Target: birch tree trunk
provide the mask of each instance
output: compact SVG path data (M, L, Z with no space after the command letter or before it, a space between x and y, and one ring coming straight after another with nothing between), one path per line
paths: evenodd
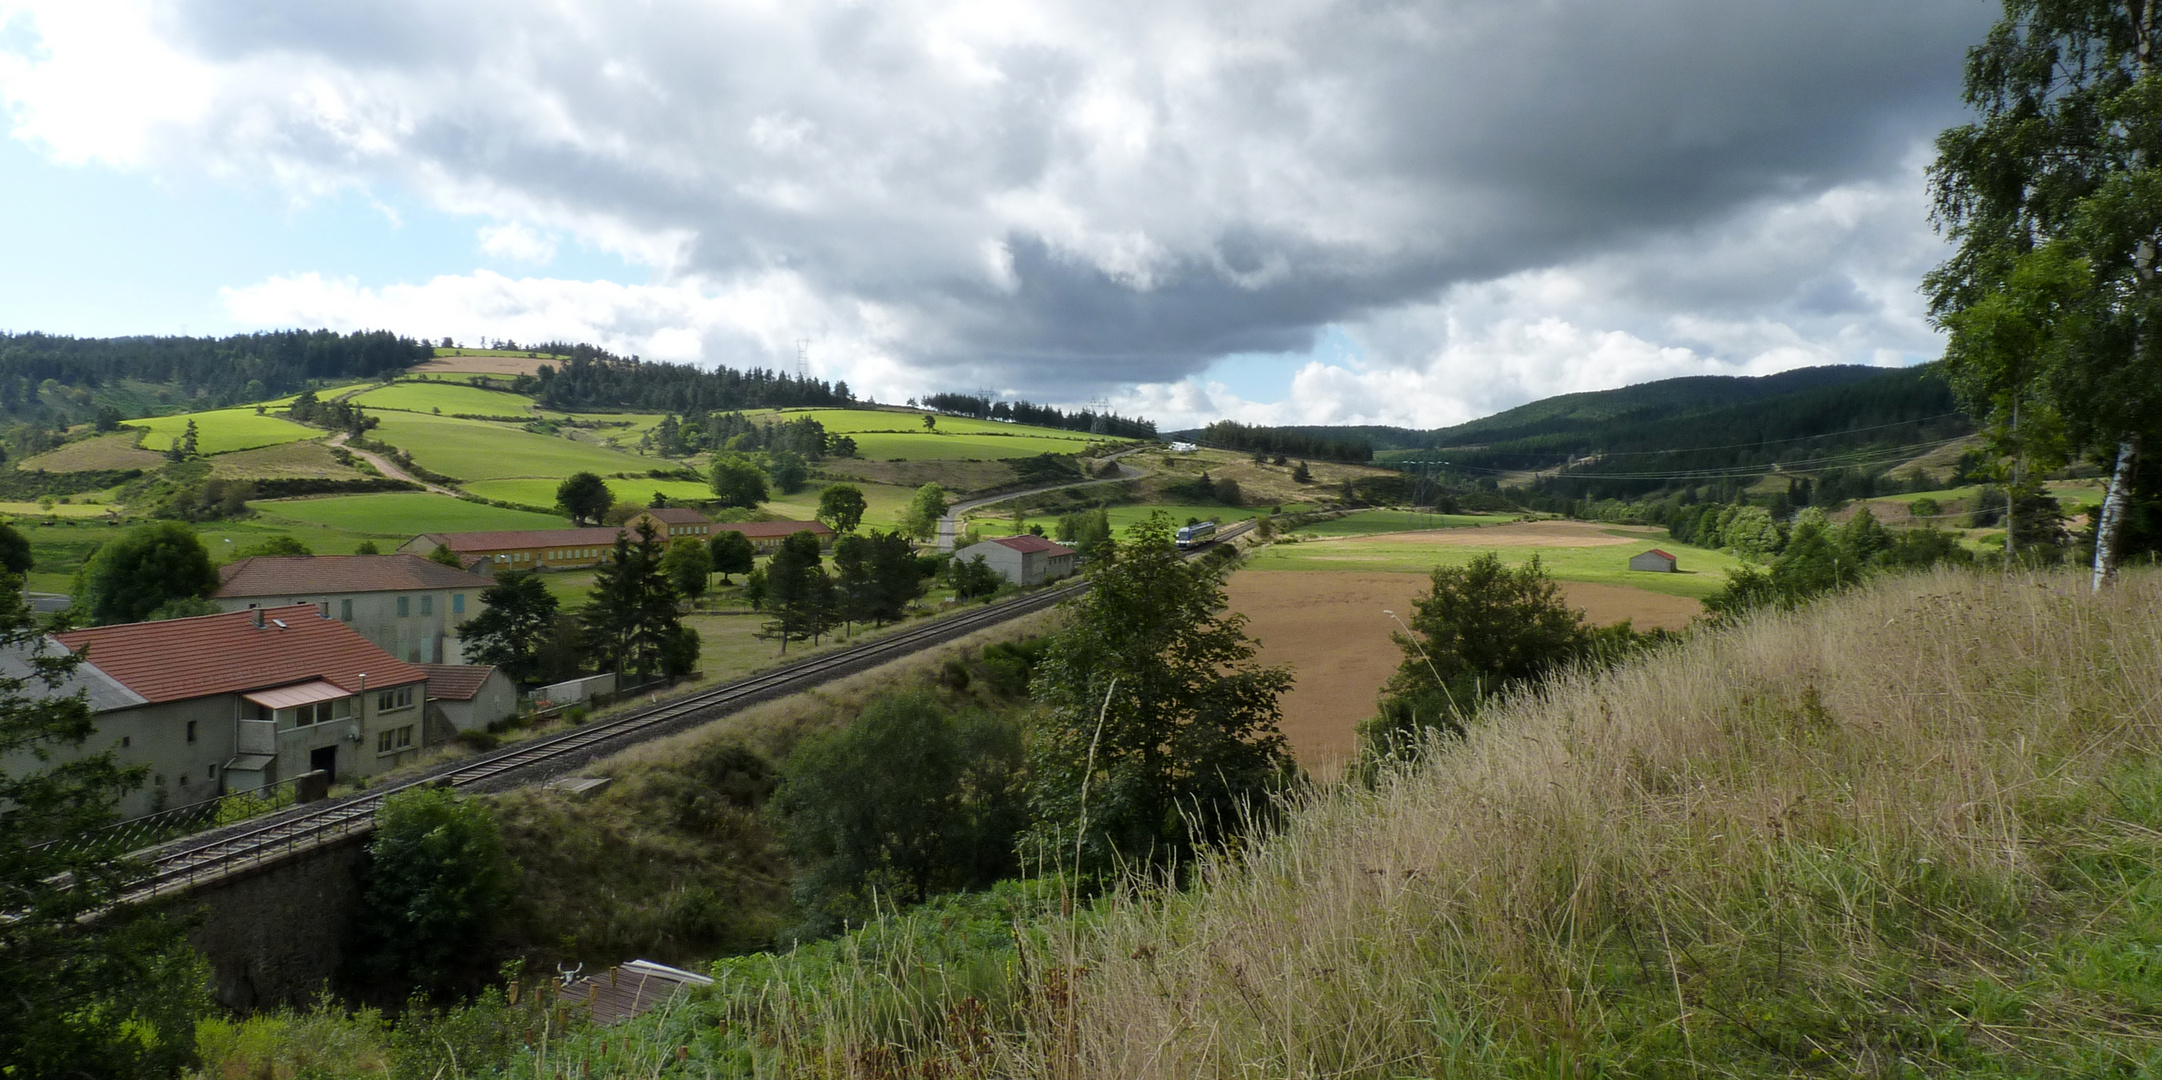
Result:
M2126 436L2121 442L2108 491L2103 502L2096 535L2092 588L2098 592L2114 580L2118 569L2120 543L2133 473L2140 453L2140 438L2135 434Z

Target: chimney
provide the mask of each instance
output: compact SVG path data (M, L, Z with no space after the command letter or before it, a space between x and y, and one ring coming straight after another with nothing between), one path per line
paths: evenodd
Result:
M251 607L252 617L252 623L255 628L260 629L264 628L265 624L265 618L263 609L259 607Z

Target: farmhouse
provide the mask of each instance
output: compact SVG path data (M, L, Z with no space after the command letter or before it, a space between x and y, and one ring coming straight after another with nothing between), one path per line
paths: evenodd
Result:
M1000 573L1007 581L1021 585L1034 585L1071 575L1076 569L1077 552L1039 536L1025 534L1020 536L993 538L956 551L955 558L965 561L981 556L989 566Z
M1664 572L1670 573L1679 571L1677 557L1660 549L1652 549L1629 558L1628 568L1633 571Z
M457 664L463 659L458 627L484 610L479 594L493 583L487 576L448 567L417 555L404 552L377 556L261 556L238 560L220 568L221 584L210 599L226 611L309 603L324 616L343 622L381 649L408 662Z
M113 751L121 766L147 765L151 783L123 797L117 809L127 818L207 800L223 793L252 790L319 769L338 779L371 775L415 756L427 740L422 718L426 673L383 652L341 621L324 618L313 604L69 631L42 640L43 652L73 651L85 657L71 682L50 692L64 695L83 690L94 713L95 732L81 752ZM29 672L28 654L0 655L0 672L18 676ZM7 772L30 765L26 751L0 761ZM41 683L31 681L30 692L46 693Z

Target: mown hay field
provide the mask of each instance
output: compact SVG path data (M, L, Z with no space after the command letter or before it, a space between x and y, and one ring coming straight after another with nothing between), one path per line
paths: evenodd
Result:
M164 452L170 448L191 420L197 424L197 451L205 456L321 437L324 432L304 426L270 413L258 414L253 406L125 421L126 426L146 429L148 433L141 442L142 449Z
M1386 611L1409 622L1414 601L1430 592L1429 574L1392 572L1269 571L1248 569L1232 575L1227 586L1228 609L1249 619L1247 630L1260 644L1260 659L1266 664L1290 666L1297 678L1292 690L1282 699L1282 728L1299 763L1315 774L1334 777L1357 752L1357 723L1374 714L1379 691L1405 657L1390 635L1402 628ZM1702 613L1695 599L1606 584L1563 582L1566 603L1582 611L1590 624L1604 626L1629 621L1636 629L1683 629Z
M1514 520L1513 515L1473 514L1450 514L1388 509L1370 509L1312 522L1285 531L1300 538L1357 536L1447 528L1502 524Z
M689 502L713 498L709 484L695 481L665 480L647 477L629 478L606 476L603 480L617 500L649 504L656 492L667 496L671 501ZM540 507L553 507L556 502L556 491L563 479L554 477L523 478L477 481L464 484L464 489L480 497Z
M139 469L149 470L161 466L166 460L162 455L139 448L136 444L143 436L135 431L125 431L75 441L20 461L16 468L27 471L66 472Z
M638 472L670 464L658 457L642 457L563 438L532 433L509 424L467 420L413 413L380 413L380 424L369 436L404 450L421 466L464 481L523 477L566 477L579 470L599 473Z
M445 496L418 492L389 493L259 501L252 506L268 517L380 537L391 536L407 539L421 532L568 528L566 518L486 505Z
M286 478L345 480L366 478L371 474L339 462L330 447L318 440L288 443L219 455L212 459L212 475L219 478L256 480Z
M1702 600L1726 585L1726 571L1740 563L1731 555L1676 543L1659 530L1567 521L1541 521L1309 540L1271 545L1253 554L1252 567L1259 570L1305 570L1430 572L1434 566L1461 564L1487 551L1497 552L1509 565L1521 565L1536 556L1551 575L1559 580L1619 586ZM1682 573L1633 572L1627 568L1628 557L1655 547L1677 556Z

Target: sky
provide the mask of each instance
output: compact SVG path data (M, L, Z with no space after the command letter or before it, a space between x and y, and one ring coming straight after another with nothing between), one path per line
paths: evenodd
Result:
M810 370L884 401L955 389L1071 405L1098 398L1171 429L1226 417L1253 423L1448 425L1547 396L1685 375L1754 375L1819 364L1911 365L1941 352L1916 286L1948 250L1929 224L1926 173L1936 132L1961 121L1960 62L1998 12L1989 0L1425 0L342 0L0 0L0 329L85 335L227 333L282 327L385 328L437 340L582 340L647 359Z

